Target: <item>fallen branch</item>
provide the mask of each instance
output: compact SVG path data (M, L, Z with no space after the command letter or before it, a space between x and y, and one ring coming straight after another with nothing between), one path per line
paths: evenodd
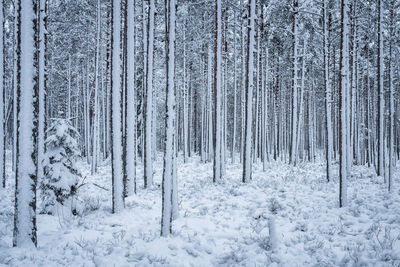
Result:
M106 191L111 191L109 189L99 185L95 183L92 183L93 185L98 187Z

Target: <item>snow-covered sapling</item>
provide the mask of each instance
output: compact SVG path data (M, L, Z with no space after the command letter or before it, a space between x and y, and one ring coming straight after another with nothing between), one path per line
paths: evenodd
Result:
M65 206L73 197L76 194L79 187L79 183L82 176L76 165L77 161L81 153L78 144L79 135L76 129L73 127L68 119L57 118L52 120L51 125L47 132L47 137L45 142L46 150L45 156L43 161L44 173L44 177L40 184L42 201L42 213L54 214L54 210L57 204ZM71 211L75 216L75 211L71 206Z

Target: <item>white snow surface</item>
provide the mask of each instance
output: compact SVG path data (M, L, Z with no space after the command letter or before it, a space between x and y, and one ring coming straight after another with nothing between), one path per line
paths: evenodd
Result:
M191 158L185 165L182 157L178 158L178 176L180 216L173 224L173 234L167 237L160 237L162 158L160 154L155 165L155 186L145 191L140 178L137 195L126 198L126 208L118 214L111 214L111 167L100 163L98 175L90 176L90 166L82 163L81 167L88 184L82 187L78 193L80 204L79 215L64 218L48 215L38 215L38 249L12 248L14 181L8 152L7 170L8 174L7 189L0 192L0 266L398 266L400 262L400 203L399 172L395 171L393 179L394 185L392 192L388 193L382 178L376 176L374 170L366 167L354 167L351 175L348 179L348 205L342 209L338 208L338 193L337 164L333 169L333 181L327 184L325 176L325 163L307 163L292 167L280 162L267 163L267 172L262 172L262 163L253 166L253 180L246 184L241 182L241 164L228 164L225 180L217 184L212 184L212 163L203 164L198 157ZM143 176L143 166L138 165L138 178ZM95 184L110 190L99 189Z

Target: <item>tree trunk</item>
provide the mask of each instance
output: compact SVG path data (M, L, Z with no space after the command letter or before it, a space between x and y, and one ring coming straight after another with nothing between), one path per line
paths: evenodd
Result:
M127 125L126 134L126 154L127 190L127 194L131 195L136 192L136 116L136 99L135 76L135 5L135 1L128 1L127 6L127 116L126 127Z
M112 78L111 82L112 86L111 121L112 127L111 131L112 143L112 213L120 213L124 207L124 195L123 176L122 155L123 151L122 144L122 92L121 87L122 83L121 76L122 71L121 68L121 4L120 0L113 0L112 9L113 14L112 19Z
M378 14L378 57L377 70L378 92L378 115L377 119L378 139L378 157L377 176L385 176L384 171L385 160L384 157L384 108L385 104L384 93L384 70L383 39L383 0L378 0L377 10Z
M13 246L24 247L37 246L36 207L37 163L38 143L37 145L38 129L39 95L38 76L34 70L38 68L38 44L36 41L38 37L38 31L36 21L37 16L36 12L38 5L37 1L20 1L17 6L18 13L17 22L18 45L17 52L17 68L18 72L17 87L17 124L18 128L17 137L17 152L15 194L15 204L14 223Z
M161 236L166 236L170 234L172 230L172 225L174 205L178 205L173 200L177 200L175 195L174 197L172 192L177 192L176 177L174 173L174 168L175 154L174 145L176 145L174 140L175 126L175 67L175 0L165 0L166 10L166 55L166 65L167 67L166 72L167 76L166 79L166 105L165 128L165 143L164 162L162 188L162 209L161 232Z
M339 80L339 140L339 187L339 206L342 207L346 205L347 191L347 129L347 116L348 112L346 110L347 107L346 102L346 98L348 90L348 76L349 66L348 55L349 51L348 46L349 35L348 26L348 0L341 0L341 30L340 53L340 62L339 69L340 73Z
M219 182L222 180L221 157L221 149L222 143L221 139L222 113L221 115L222 109L222 93L223 89L222 84L222 75L221 71L222 55L222 17L221 0L216 0L216 24L215 47L215 55L214 60L215 64L214 71L214 111L215 125L213 128L214 132L213 136L214 142L214 154L213 177L213 182Z
M246 72L246 117L244 149L243 173L242 182L246 183L251 180L252 170L252 160L251 156L252 148L252 119L253 91L254 83L253 85L254 62L254 48L255 42L254 38L255 34L255 0L250 0L248 5L249 13L248 43L247 55Z
M152 124L153 116L152 111L153 103L153 64L154 34L154 27L155 5L154 0L150 0L149 7L148 25L147 36L147 44L146 83L146 87L144 117L144 187L147 188L152 186L153 182L153 151L152 146L153 122Z

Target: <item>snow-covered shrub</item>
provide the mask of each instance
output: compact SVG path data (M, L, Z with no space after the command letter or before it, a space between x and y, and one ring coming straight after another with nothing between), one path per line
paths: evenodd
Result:
M253 232L256 235L252 237L264 251L274 251L277 246L277 239L275 219L274 216L269 216L259 211L254 214L257 215L253 218L256 220L252 223Z
M365 233L368 239L372 240L372 248L374 251L377 259L379 259L384 262L391 262L393 266L398 266L400 263L400 258L398 254L394 252L395 250L396 244L400 239L400 234L392 230L392 226L388 225L384 227L379 223L373 223L370 227Z
M98 197L87 196L83 198L83 213L87 212L91 212L95 211L99 209L101 205L100 204L100 198Z
M271 198L269 201L269 211L273 214L277 214L279 210L283 209L282 208L282 207L278 201L274 198Z
M60 118L56 118L51 120L51 125L47 132L47 137L45 141L46 152L43 159L44 176L40 185L42 201L42 213L54 214L56 204L64 205L77 193L78 185L82 176L76 165L77 160L80 156L80 151L78 145L78 141L79 135L77 131L71 124L69 120Z

